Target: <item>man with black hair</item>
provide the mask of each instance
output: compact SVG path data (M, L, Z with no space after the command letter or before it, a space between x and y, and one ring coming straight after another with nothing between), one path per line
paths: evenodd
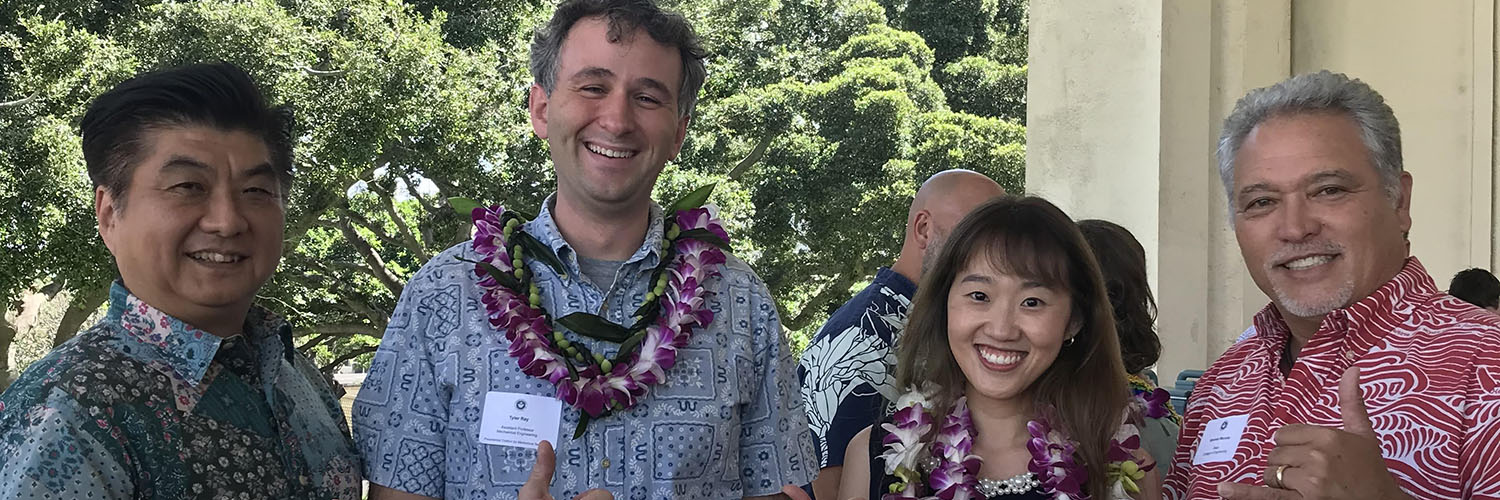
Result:
M1490 311L1500 313L1500 280L1487 270L1480 268L1471 268L1458 272L1452 279L1448 290L1449 294L1464 301Z
M138 76L96 98L81 121L84 160L93 185L98 231L115 260L120 277L112 286L106 317L30 366L0 398L0 498L261 498L352 499L361 497L359 463L341 409L316 367L292 348L291 328L284 320L252 302L280 261L287 198L293 174L288 114L270 107L247 73L227 63L187 66Z
M766 286L747 264L700 239L725 235L710 209L670 210L651 202L651 192L666 163L677 157L705 75L704 54L688 22L646 0L577 0L563 2L532 42L529 111L534 133L547 142L557 181L556 191L540 207L517 207L498 199L512 211L475 209L476 236L436 256L408 281L353 409L355 433L371 484L371 500L424 498L493 499L589 498L715 500L780 496L784 486L808 484L817 471L792 359ZM595 314L588 331L619 329L632 337L587 336L562 319ZM497 272L476 269L478 260Z

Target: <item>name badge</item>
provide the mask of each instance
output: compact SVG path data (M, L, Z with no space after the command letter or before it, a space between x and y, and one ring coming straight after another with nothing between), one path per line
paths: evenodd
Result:
M1241 440L1250 415L1238 415L1215 419L1208 422L1200 436L1199 443L1192 464L1196 466L1208 463L1232 460Z
M535 449L541 441L546 440L556 446L561 415L561 401L551 397L525 394L491 391L486 394L480 425L478 441L483 444L507 446Z

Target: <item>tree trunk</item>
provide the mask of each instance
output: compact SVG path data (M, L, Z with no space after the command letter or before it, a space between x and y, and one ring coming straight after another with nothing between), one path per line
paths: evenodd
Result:
M53 347L62 344L77 334L83 322L99 308L108 298L112 280L105 280L88 289L76 291L70 299L69 304L53 337Z
M8 321L3 316L3 311L0 311L0 391L4 391L15 378L10 365L11 353L11 348L17 332L16 328Z
M809 325L818 312L826 307L836 299L844 297L848 292L850 287L858 280L868 278L866 270L868 266L864 263L856 262L840 273L814 297L807 301L795 316L783 317L783 326L787 329L793 331L800 330Z

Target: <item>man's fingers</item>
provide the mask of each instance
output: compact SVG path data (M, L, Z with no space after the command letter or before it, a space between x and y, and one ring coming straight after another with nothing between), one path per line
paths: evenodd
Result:
M1225 500L1300 500L1301 496L1294 491L1282 490L1242 483L1225 482L1218 485L1219 495Z
M1364 402L1362 392L1359 386L1360 371L1358 367L1350 366L1343 374L1340 381L1340 409L1345 431L1351 433L1369 437L1375 437Z
M574 498L574 500L614 500L613 495L608 491L601 489L592 489L585 492Z
M1272 440L1278 447L1314 444L1330 438L1338 430L1329 428L1306 424L1287 424L1278 429L1273 433Z
M519 497L523 499L538 498L545 498L555 467L555 454L552 446L548 441L542 440L538 447L536 460L528 478L521 488Z
M1282 471L1278 479L1277 470L1283 467L1275 462L1267 462L1271 464L1265 468L1263 475L1263 483L1267 486L1275 486L1277 491L1300 491L1307 486L1305 469L1288 464Z
M793 485L784 485L782 491L783 494L790 498L790 500L812 500L810 496L801 488Z
M537 458L527 482L534 481L540 481L544 484L549 483L553 474L555 467L555 452L550 442L544 440L539 443L537 450Z

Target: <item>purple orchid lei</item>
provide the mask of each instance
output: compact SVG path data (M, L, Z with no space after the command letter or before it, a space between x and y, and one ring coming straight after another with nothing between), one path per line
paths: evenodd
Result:
M526 375L545 379L555 386L557 398L585 413L574 436L580 435L589 418L597 419L615 411L633 407L652 385L663 382L666 370L675 365L677 350L687 344L694 329L710 324L714 316L705 306L705 281L720 274L718 268L727 258L718 245L729 242L727 233L709 208L701 207L676 211L668 220L666 237L661 243L667 265L659 269L654 289L647 293L642 311L656 311L655 318L637 316L637 326L613 359L589 353L582 343L573 343L553 327L553 319L540 304L540 292L523 260L524 246L514 241L524 219L498 206L472 208L471 216L477 230L472 246L483 258L474 263L489 321L511 341L508 351Z
M1087 469L1076 458L1077 443L1071 440L1059 429L1054 427L1045 419L1030 420L1027 425L1028 431L1032 437L1027 443L1027 448L1032 454L1032 459L1028 465L1028 470L1037 476L1045 490L1054 492L1054 498L1058 500L1084 499L1083 486L1088 480Z
M880 500L960 500L984 498L979 489L978 473L982 465L982 458L972 454L974 431L972 417L965 398L958 399L931 443L922 442L932 427L932 418L927 407L932 405L923 397L916 397L902 405L890 422L881 425L888 432L883 441L886 450L880 455L884 462L886 475L896 477ZM1027 468L1039 480L1041 489L1055 500L1083 500L1089 498L1082 492L1089 476L1086 468L1076 457L1077 443L1041 418L1029 421L1027 427L1031 437L1026 446L1033 456ZM1133 425L1126 424L1112 439L1108 457L1115 498L1129 498L1128 494L1139 491L1135 485L1154 464L1141 467L1135 453L1141 446ZM936 463L923 482L918 463L925 456L933 457Z
M1181 417L1170 405L1170 394L1166 390L1156 387L1145 379L1131 374L1127 379L1131 388L1134 402L1146 417L1155 419L1169 418L1181 425Z

